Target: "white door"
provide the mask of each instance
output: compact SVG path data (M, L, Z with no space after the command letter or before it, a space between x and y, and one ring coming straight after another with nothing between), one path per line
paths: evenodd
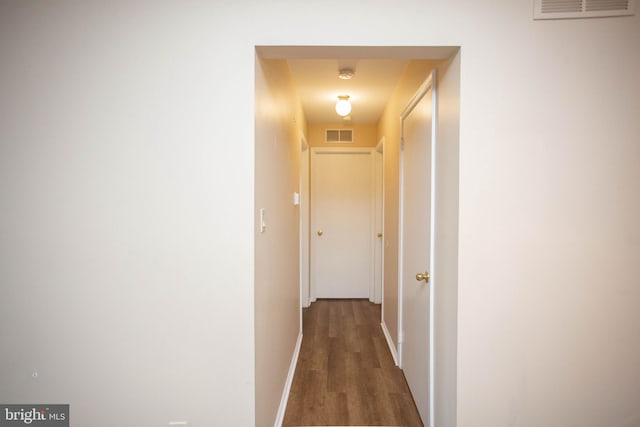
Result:
M432 173L433 92L430 78L421 89L402 115L403 142L402 147L402 231L401 266L402 288L402 345L401 350L402 368L425 426L430 424L430 365L431 359L430 330L430 285L428 275L431 269L432 221L431 185Z
M383 241L383 229L384 221L383 217L384 211L384 192L383 187L384 183L383 168L383 141L381 140L374 153L375 167L375 226L376 238L374 242L374 280L372 294L372 299L374 303L378 304L382 303L383 277L384 252Z
M374 167L373 150L367 149L312 149L311 170L311 283L313 299L320 298L369 298L373 274L374 181L373 176Z

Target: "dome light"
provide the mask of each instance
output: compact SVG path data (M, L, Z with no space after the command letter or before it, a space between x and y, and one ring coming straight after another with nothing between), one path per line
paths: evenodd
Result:
M338 96L338 100L335 107L336 113L341 116L346 116L350 114L352 107L348 95L340 95L342 96Z

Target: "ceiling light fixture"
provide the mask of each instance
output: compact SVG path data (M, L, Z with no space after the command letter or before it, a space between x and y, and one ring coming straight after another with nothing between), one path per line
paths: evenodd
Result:
M348 80L354 77L355 73L354 70L349 68L344 68L346 69L340 69L339 72L339 78L344 80Z
M346 116L350 114L352 106L349 100L349 96L347 95L340 95L342 96L338 96L338 100L335 107L336 113L341 116Z

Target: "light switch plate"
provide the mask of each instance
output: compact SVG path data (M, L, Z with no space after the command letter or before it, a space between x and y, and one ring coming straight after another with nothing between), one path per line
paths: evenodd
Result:
M263 208L261 208L259 212L260 213L259 217L260 216L259 220L260 222L260 232L263 233L266 231L265 214L265 209Z

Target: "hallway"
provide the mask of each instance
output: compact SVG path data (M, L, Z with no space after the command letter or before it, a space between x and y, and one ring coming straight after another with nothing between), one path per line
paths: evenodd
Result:
M303 311L303 341L284 420L283 427L323 425L394 426L418 427L423 425L419 417L401 370L395 366L380 326L380 306L365 300L319 300Z

